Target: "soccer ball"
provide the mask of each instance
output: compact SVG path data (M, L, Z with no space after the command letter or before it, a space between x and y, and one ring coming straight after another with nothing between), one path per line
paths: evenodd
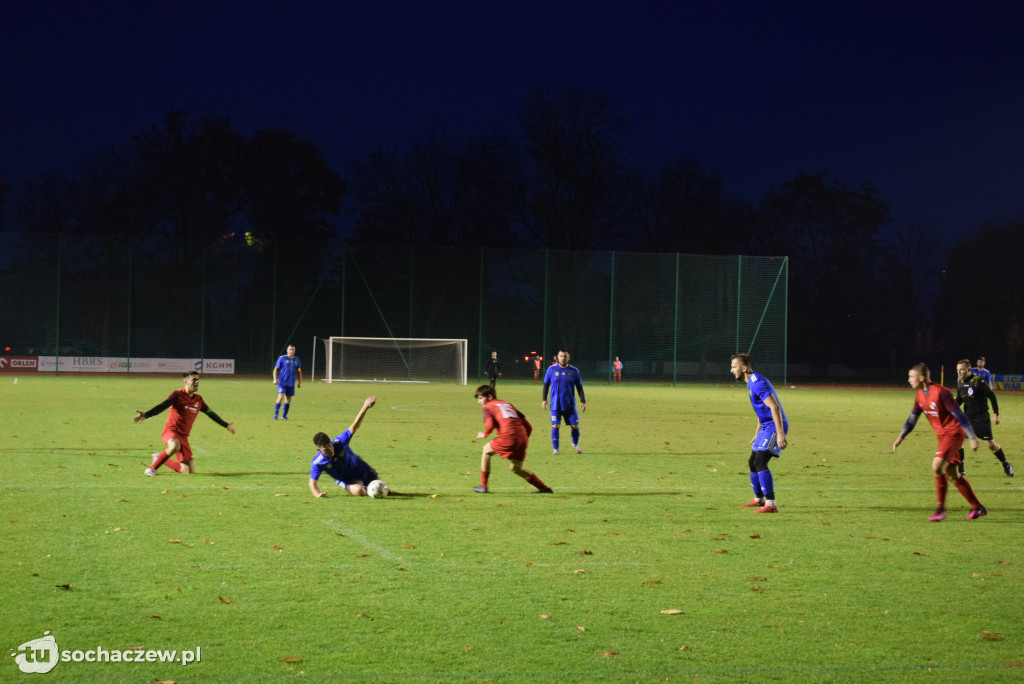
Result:
M389 492L389 488L386 482L378 479L378 480L371 481L367 487L367 493L370 498L384 498L388 496Z

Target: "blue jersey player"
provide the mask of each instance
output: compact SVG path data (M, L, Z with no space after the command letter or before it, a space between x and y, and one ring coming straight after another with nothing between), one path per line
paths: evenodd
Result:
M313 439L318 451L313 459L310 473L309 488L317 499L326 495L318 489L318 480L323 473L330 475L339 485L355 496L367 496L366 485L379 478L377 472L353 451L350 446L353 436L360 426L367 411L375 404L376 396L371 396L366 399L354 421L345 431L333 439L323 432L317 433Z
M562 419L571 427L573 447L577 453L582 453L579 443L579 414L586 411L586 403L580 373L577 368L569 364L570 352L564 348L559 350L556 356L556 363L549 367L545 374L542 397L542 408L548 408L549 389L550 393L551 436L554 454L559 454L559 431ZM577 412L575 394L579 394L579 411Z
M745 378L751 403L758 420L758 428L751 442L751 454L749 459L750 479L755 499L745 506L758 507L757 513L778 513L775 497L773 478L768 466L770 458L780 456L781 449L787 448L788 420L770 380L753 371L749 354L736 354L731 357L731 371L736 379Z
M286 354L279 357L273 371L273 381L278 387L277 402L275 406L274 419L276 421L283 402L284 408L281 418L287 420L292 397L294 396L296 387L301 387L301 360L295 356L296 349L294 345L289 345L286 350Z

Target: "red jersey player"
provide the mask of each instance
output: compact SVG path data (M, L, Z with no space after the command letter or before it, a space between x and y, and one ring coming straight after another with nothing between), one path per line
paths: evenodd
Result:
M987 514L986 508L980 503L967 479L959 474L957 465L960 461L960 452L965 436L970 440L972 450L977 450L979 445L970 422L961 411L949 390L942 386L931 382L929 370L925 364L917 364L908 371L908 382L913 389L917 390L913 409L902 431L893 444L893 453L913 429L921 413L925 414L938 437L938 447L932 465L936 483L937 511L928 519L935 522L946 520L945 501L947 490L947 480L952 481L958 490L971 505L967 520L974 520Z
M482 385L474 392L478 404L483 407L484 430L478 433L477 439L483 439L496 428L498 432L497 437L485 444L482 451L481 472L481 485L472 490L477 493L488 493L488 484L491 457L496 454L509 461L512 473L526 480L541 493L552 493L552 490L533 473L522 468L532 427L524 415L511 404L497 399L494 386Z
M173 392L165 401L146 412L137 411L133 423L139 423L169 408L169 413L162 436L163 441L167 444L165 451L154 453L151 466L146 469L145 474L149 476L155 476L159 467L165 463L173 470L187 474L194 472L191 449L188 440L192 426L200 412L207 414L210 418L234 434L233 423L225 422L206 405L201 395L195 393L199 385L200 377L197 371L183 373L184 381L184 389ZM170 460L172 456L176 456L176 461Z

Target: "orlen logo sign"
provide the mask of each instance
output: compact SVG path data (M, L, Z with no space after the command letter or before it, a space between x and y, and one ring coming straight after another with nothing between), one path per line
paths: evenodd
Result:
M34 356L0 356L0 372L14 372L26 370L38 370L38 359Z

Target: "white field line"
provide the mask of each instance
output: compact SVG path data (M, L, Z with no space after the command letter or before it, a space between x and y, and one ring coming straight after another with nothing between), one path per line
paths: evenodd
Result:
M336 532L343 534L346 537L352 539L370 551L383 558L399 565L407 566L408 564L404 558L375 543L368 538L364 536L352 529L343 527L332 520L323 520L323 523Z

